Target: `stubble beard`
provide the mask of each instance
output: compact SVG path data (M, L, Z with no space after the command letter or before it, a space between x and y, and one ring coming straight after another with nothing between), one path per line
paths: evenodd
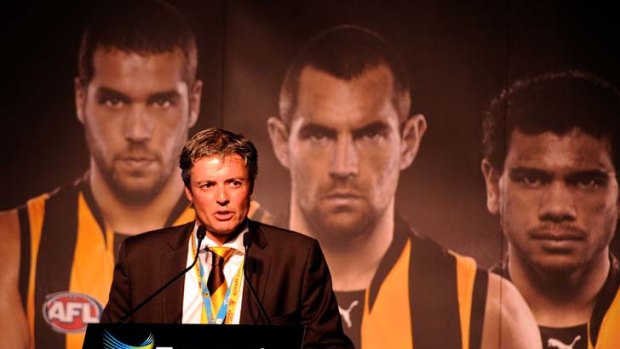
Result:
M311 228L313 236L318 239L321 243L335 249L343 249L350 245L352 241L360 237L365 236L372 232L378 221L378 213L368 210L364 210L367 212L328 212L322 211L319 207L306 210L302 208L301 211L306 221Z
M115 168L115 159L114 158L108 162L100 149L96 144L89 128L86 126L86 140L92 157L106 185L116 198L125 204L133 206L139 206L147 204L151 202L160 194L174 172L174 163L170 164L164 164L161 156L157 156L155 161L159 163L161 170L152 178L132 178L131 174L118 172ZM144 145L135 145L138 149ZM137 183L142 180L145 183Z

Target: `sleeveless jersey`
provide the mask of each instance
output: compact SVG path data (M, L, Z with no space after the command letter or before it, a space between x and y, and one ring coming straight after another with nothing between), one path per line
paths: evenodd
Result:
M388 348L416 349L451 348L476 349L480 347L487 295L488 273L477 268L475 261L471 258L462 256L446 251L434 241L418 235L410 229L402 219L397 219L393 241L381 263L369 289L365 293L361 329L361 349Z
M21 253L19 288L35 348L81 348L84 338L84 332L88 323L97 322L108 299L115 262L115 241L120 237L105 226L102 216L84 177L72 184L34 198L18 209L21 237ZM195 213L184 196L181 196L166 221L165 226L179 225L195 220ZM253 201L249 212L264 219L269 219L269 214Z
M620 267L618 261L614 256L610 254L611 265L609 274L601 290L589 321L585 324L571 328L560 328L556 329L545 327L540 327L543 340L543 348L562 348L563 343L567 348L571 343L576 348L582 345L584 338L573 336L569 336L562 341L553 342L557 338L550 338L549 333L557 332L571 333L571 329L587 326L587 349L615 349L620 348ZM507 267L507 263L503 262L493 267L491 270L505 277L510 280L510 275Z

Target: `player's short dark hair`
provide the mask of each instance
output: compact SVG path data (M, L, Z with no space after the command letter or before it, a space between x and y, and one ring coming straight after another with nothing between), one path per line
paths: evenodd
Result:
M618 148L620 140L620 93L618 89L598 76L584 72L572 71L549 73L516 81L513 85L501 92L488 106L483 122L483 146L484 156L497 170L502 171L513 131L518 130L524 134L534 135L546 132L552 132L558 135L564 135L573 130L578 129L596 138L609 140L611 154L616 170L619 163Z
M148 55L171 52L179 48L185 57L185 64L183 74L184 79L188 85L192 85L196 76L197 57L195 37L188 23L178 11L171 5L159 0L119 0L106 5L93 16L83 33L78 57L79 79L82 86L87 86L94 75L93 57L96 50L101 49L107 50L116 49L124 52Z
M394 93L392 100L402 122L409 116L410 102L410 87L408 73L395 49L380 35L370 30L361 27L350 25L340 25L324 31L309 40L293 60L288 68L280 90L280 115L285 125L289 126L297 108L300 77L304 67L311 67L341 79L350 80L361 75L368 69L384 65L391 71L394 81Z

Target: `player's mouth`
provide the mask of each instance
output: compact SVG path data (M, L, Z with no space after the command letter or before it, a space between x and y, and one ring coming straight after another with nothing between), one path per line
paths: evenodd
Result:
M120 158L119 159L120 163L125 166L131 169L141 169L151 165L156 161L153 157L139 156L125 156Z
M532 239L539 242L544 249L552 251L561 251L575 248L578 245L584 242L587 236L581 231L574 229L553 229L551 230L541 230L533 232L531 236Z
M362 197L359 195L355 193L351 192L334 192L325 196L326 201L330 203L338 205L339 204L343 204L343 205L352 203L352 202L360 200Z

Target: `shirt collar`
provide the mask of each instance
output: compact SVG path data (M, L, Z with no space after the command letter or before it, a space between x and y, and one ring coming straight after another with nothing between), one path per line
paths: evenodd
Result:
M236 253L245 254L245 247L243 243L243 239L244 235L248 233L249 229L247 219L243 224L241 231L235 238L223 244L222 246L234 249ZM213 240L211 240L206 234L202 244L200 251L204 251L211 247L221 246ZM199 225L196 221L193 229L192 236L195 242L197 243L196 233Z

